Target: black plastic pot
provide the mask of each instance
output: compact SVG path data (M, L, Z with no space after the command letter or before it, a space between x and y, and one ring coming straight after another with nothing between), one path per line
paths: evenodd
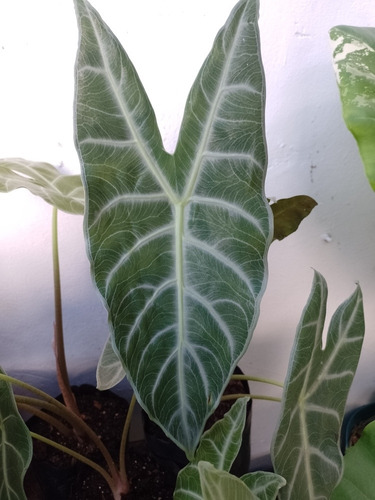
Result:
M364 428L368 424L375 419L375 403L370 403L357 408L355 408L347 413L344 418L341 433L341 449L343 454L345 453L346 449L353 445L358 439Z
M180 470L189 463L184 452L172 441L166 436L159 426L150 420L147 414L143 410L144 431L146 440L150 450L153 455L170 470L171 474L176 476ZM230 472L239 477L249 472L250 466L250 443L251 421L252 400L250 400L247 405L246 421L242 436L242 443L238 454L233 464ZM249 385L247 381L238 381L241 383L243 394L250 394ZM240 368L236 367L234 374L243 374Z

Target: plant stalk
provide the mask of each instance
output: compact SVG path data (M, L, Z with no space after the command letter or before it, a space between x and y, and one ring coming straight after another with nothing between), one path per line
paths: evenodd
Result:
M108 466L110 473L113 478L119 479L119 472L107 448L97 434L85 423L83 419L75 414L63 404L39 389L36 388L29 384L4 374L0 374L0 379L23 388L37 395L53 405L55 408L54 412L61 417L66 419L72 426L74 429L78 429L82 435L86 435L95 445L102 454Z
M221 401L226 401L234 399L238 399L242 397L247 397L251 399L265 400L266 401L281 402L281 398L269 396L260 395L248 394L241 393L237 394L231 394L225 395L221 397Z
M52 217L52 242L53 264L54 292L55 313L54 332L54 350L56 362L56 368L58 384L65 404L74 414L81 417L76 401L75 397L71 389L66 362L64 342L62 308L60 271L59 257L58 240L58 210L54 205Z
M126 466L125 456L126 444L131 422L133 414L136 401L135 395L133 394L131 399L126 418L121 439L119 455L119 466L120 476L122 480L128 481L127 477Z
M231 376L232 381L233 380L241 380L259 382L268 384L283 388L284 384L276 380L267 378L251 376L249 375L239 375L235 374Z

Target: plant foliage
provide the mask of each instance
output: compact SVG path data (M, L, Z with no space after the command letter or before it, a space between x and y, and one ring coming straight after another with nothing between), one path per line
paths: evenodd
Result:
M266 281L266 253L272 234L270 211L264 192L266 157L264 134L264 85L257 24L258 4L253 0L240 0L217 38L195 81L188 97L178 142L174 154L168 154L163 147L154 112L134 67L117 39L87 0L76 0L80 39L76 68L76 141L81 161L87 198L86 231L95 281L106 303L112 328L112 347L119 358L141 404L170 437L192 457L207 418L214 410L236 364L247 348L259 314L259 305Z

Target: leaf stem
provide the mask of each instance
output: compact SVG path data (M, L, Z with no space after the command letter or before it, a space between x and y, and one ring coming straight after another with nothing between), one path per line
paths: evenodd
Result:
M60 271L59 256L58 239L58 210L54 205L52 215L52 243L53 265L54 299L55 311L54 334L54 348L56 363L56 370L58 383L66 406L74 413L81 418L74 394L71 389L68 373L66 361L63 329L62 306Z
M235 374L231 376L232 381L233 380L242 380L259 382L268 384L283 388L284 384L276 380L267 378L251 376L249 375L239 375Z
M84 421L81 417L79 417L64 405L43 391L34 387L31 385L7 375L0 373L0 379L23 388L37 395L53 405L54 405L56 414L65 419L71 424L74 429L78 428L82 433L87 435L102 454L108 466L111 476L114 478L118 477L119 473L108 450L99 437Z
M53 447L73 457L91 467L101 474L108 484L113 489L114 482L111 476L100 466L94 462L79 453L74 451L67 447L49 439L39 434L30 431L31 438L32 437Z
M251 399L265 400L266 401L281 402L281 398L269 396L249 394L245 394L242 393L238 394L231 394L225 395L221 397L221 401L226 401L234 399L238 399L242 397L248 397Z
M120 478L127 481L126 463L125 458L126 443L133 414L136 401L135 395L133 394L131 399L126 418L122 434L119 453L119 464Z

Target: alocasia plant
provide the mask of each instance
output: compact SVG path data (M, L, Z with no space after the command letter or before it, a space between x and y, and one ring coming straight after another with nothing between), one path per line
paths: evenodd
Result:
M76 0L80 37L76 71L76 141L81 161L87 198L86 229L93 272L98 287L105 300L112 329L112 346L121 361L138 400L148 413L192 459L205 422L215 408L236 364L247 348L259 314L259 305L266 283L266 253L272 237L270 210L264 191L266 156L264 133L264 82L259 43L257 1L241 0L235 7L217 38L194 83L188 98L175 153L170 155L164 149L153 110L134 67L119 42L87 0Z
M110 386L126 373L138 399L150 415L186 452L193 462L180 473L174 498L193 499L230 498L272 500L280 493L280 498L326 498L341 475L341 462L338 453L338 434L347 393L358 361L363 335L363 314L360 288L335 312L324 351L320 348L327 288L322 277L316 273L313 289L298 330L284 393L282 417L273 448L274 466L281 475L258 472L235 478L228 472L238 450L246 400L237 401L229 414L204 435L196 452L204 423L217 404L235 365L248 346L259 312L259 304L266 282L266 253L272 238L282 239L298 226L298 222L314 207L314 200L295 200L286 212L284 200L272 209L276 222L287 213L288 223L273 234L271 211L264 193L266 150L264 135L264 83L257 24L258 1L240 0L218 36L189 94L175 154L165 152L154 114L134 67L114 35L86 0L75 0L80 33L80 43L76 68L76 139L82 165L86 201L78 176L63 180L48 164L32 164L24 160L7 160L0 163L0 191L26 187L55 206L69 202L71 211L80 213L85 204L85 225L94 276L108 308L112 334L102 356L98 371L100 384ZM120 474L108 456L109 475L103 469L116 499L127 491L123 449L120 451ZM42 400L16 398L18 404L51 407L59 406L47 395L30 387ZM13 399L7 383L22 383L0 373L2 391L1 415ZM27 447L11 486L19 487L31 448ZM62 407L62 414L83 428L85 424ZM327 467L329 481L315 472ZM2 455L8 458L6 439L1 444ZM12 434L11 446L17 446L17 438ZM12 413L20 420L13 404Z

